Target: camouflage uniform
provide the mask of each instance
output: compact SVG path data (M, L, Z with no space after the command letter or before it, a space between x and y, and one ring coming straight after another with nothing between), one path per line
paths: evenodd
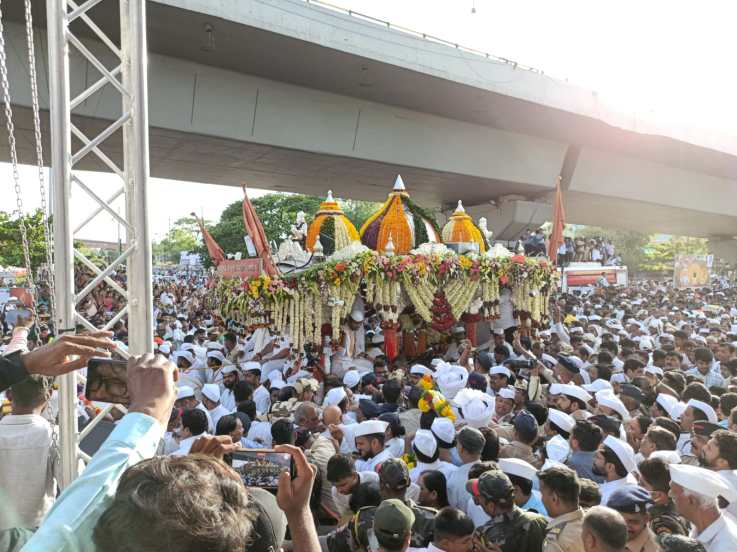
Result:
M275 421L284 418L291 420L293 420L293 416L296 409L301 403L294 397L284 401L276 403L272 406L268 416L269 421Z
M327 542L329 552L376 552L378 545L373 533L373 526L376 507L371 506L360 509L345 527L340 528L328 535ZM411 548L426 548L433 539L433 526L434 518L437 512L431 508L422 507L410 500L406 500L405 504L410 507L415 516L410 543Z
M478 537L483 543L495 544L501 547L502 552L536 552L541 550L546 535L547 522L544 516L530 512L525 512L515 505L512 511L495 517L485 524L475 530L474 537Z
M651 519L649 526L651 530L655 535L666 534L682 535L689 536L689 526L688 522L678 515L673 503L670 501L665 505L654 505L647 511L650 515Z

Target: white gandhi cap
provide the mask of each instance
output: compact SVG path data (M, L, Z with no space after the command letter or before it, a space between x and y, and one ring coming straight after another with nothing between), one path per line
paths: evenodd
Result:
M629 444L622 440L609 435L604 439L603 444L614 452L624 467L629 472L635 471L636 467L635 455L632 448Z
M368 435L379 434L384 434L389 423L378 420L368 420L357 424L354 434L356 438Z

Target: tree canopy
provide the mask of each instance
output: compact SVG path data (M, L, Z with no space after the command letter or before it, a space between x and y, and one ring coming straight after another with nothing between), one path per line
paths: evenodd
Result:
M308 222L313 218L324 198L300 194L270 193L252 200L253 207L262 222L268 242L278 245L289 232L290 227L295 221L298 212L303 211ZM226 253L246 252L244 240L245 231L243 221L241 200L228 205L222 213L219 222L208 229L215 240ZM359 228L372 212L378 208L378 204L359 200L339 200L347 217ZM209 264L206 250L202 247L201 251Z
M164 262L179 263L180 252L193 252L199 250L200 244L198 237L200 231L197 221L192 217L184 217L174 221L170 229L162 240L154 243L152 247L154 259L160 262Z
M25 267L20 226L21 218L11 213L0 211L0 265L7 266ZM45 263L45 242L43 228L43 211L38 209L32 213L23 215L22 219L26 227L29 246L29 251L32 270L36 270L40 265Z

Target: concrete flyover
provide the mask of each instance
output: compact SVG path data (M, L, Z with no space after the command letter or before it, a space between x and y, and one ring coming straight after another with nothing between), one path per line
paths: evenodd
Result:
M679 128L662 128L610 110L599 101L596 93L509 63L300 0L151 0L148 5L151 172L154 176L231 185L246 181L255 187L322 195L331 187L341 196L375 200L383 199L396 173L401 173L411 192L420 202L448 211L460 198L474 215L486 215L498 236L510 239L525 226L549 220L551 195L557 175L563 174L568 222L720 238L723 247L730 247L737 232L737 138ZM22 159L33 163L22 2L6 7L10 71ZM78 107L76 123L86 132L105 127L120 114L113 93L104 89ZM70 52L75 94L100 75L76 52ZM114 34L116 2L108 1L94 7L93 16L102 28ZM44 1L33 4L39 55L46 51ZM119 136L111 137L104 148L114 159L122 147ZM106 47L90 38L86 45L97 53ZM105 170L89 156L87 168ZM42 92L42 108L49 106Z

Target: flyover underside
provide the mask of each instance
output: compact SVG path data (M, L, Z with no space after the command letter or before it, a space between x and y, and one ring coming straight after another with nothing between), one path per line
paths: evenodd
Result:
M511 194L518 194L548 202L550 193L547 188L415 167L291 149L156 128L150 128L151 173L153 177L236 186L246 183L251 187L322 196L331 188L340 197L378 201L383 200L396 174L401 173L413 196L421 203L436 208L452 204L461 198L475 216L488 216L491 228L495 226L494 208L486 203ZM700 236L722 235L731 236L737 234L737 218L694 210L577 191L569 191L565 193L566 222L634 230ZM15 106L16 139L21 163L35 164L35 152L31 110L20 106ZM93 135L110 121L76 116L75 123L86 135ZM120 163L122 142L116 134L105 143L105 152L116 163ZM108 169L91 153L80 165L84 170L103 171ZM0 160L8 162L7 135L0 132ZM43 137L48 138L48 112L42 112ZM48 153L48 141L43 147ZM173 183L172 194L177 193Z

